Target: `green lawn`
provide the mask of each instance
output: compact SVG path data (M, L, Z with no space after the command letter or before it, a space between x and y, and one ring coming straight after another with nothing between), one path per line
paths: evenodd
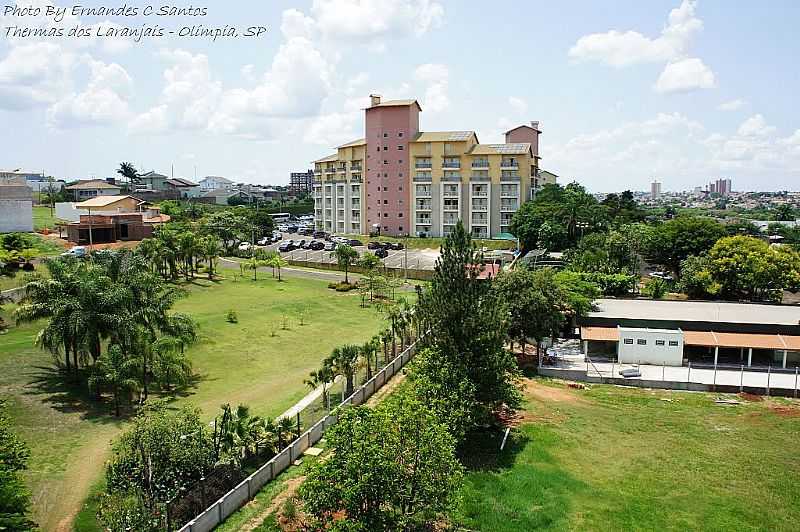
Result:
M568 390L561 384L540 381L527 387L528 402L525 419L504 453L498 454L498 439L487 441L481 463L473 464L466 478L460 522L469 529L500 531L559 530L796 530L800 512L800 465L794 453L800 428L800 403L779 399L730 405L714 404L715 394L656 391L599 386L583 391Z
M51 210L49 206L33 206L33 216L34 228L37 232L47 227L51 230L55 230L55 225L59 220L54 215L54 211L51 215Z
M277 416L308 392L302 381L335 346L348 342L362 342L380 329L382 317L373 309L361 309L359 295L338 293L326 288L327 282L295 278L279 283L266 274L257 283L250 280L224 281L217 284L199 281L189 287L191 295L177 304L177 310L191 313L200 324L201 340L187 352L198 377L197 385L177 399L178 403L188 402L200 407L208 420L213 417L222 403L248 403L255 414ZM0 338L0 394L12 401L11 414L18 430L31 447L32 455L27 479L34 493L35 518L43 530L58 529L70 523L92 489L102 477L102 468L109 451L109 445L126 423L114 419L109 405L91 406L79 391L66 387L53 375L51 357L32 345L40 325L28 325L14 328ZM79 520L80 530L92 530L90 514L82 512ZM228 323L224 317L230 308L238 313L238 324ZM306 310L305 325L299 326L298 312ZM5 305L4 316L8 322L11 305ZM289 327L280 329L285 316Z

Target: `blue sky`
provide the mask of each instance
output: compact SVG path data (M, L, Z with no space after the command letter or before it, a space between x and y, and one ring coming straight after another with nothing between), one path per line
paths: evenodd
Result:
M0 17L0 163L0 168L39 170L67 179L110 176L120 161L129 159L140 167L187 177L221 174L242 181L283 184L291 171L307 168L311 160L330 154L334 146L363 135L361 109L372 91L389 98L414 97L422 102L421 129L472 129L482 142L501 142L503 130L531 120L541 121L543 167L557 173L563 182L575 179L594 191L646 188L654 176L669 190L688 189L719 177L732 177L735 190L800 189L800 116L795 96L800 93L799 44L794 32L800 17L799 2L733 3L721 0L625 1L575 1L311 0L303 2L207 2L206 17L86 17L55 23L44 18ZM133 43L125 39L7 38L4 28L13 24L63 27L159 24L172 30L193 24L270 27L262 38L209 39L168 37ZM84 6L110 5L83 1Z

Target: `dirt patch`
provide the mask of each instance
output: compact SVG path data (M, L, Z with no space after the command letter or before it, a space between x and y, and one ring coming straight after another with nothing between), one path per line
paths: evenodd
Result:
M284 503L290 498L295 496L299 487L306 478L304 475L287 480L283 491L275 497L269 507L251 519L240 528L240 532L249 532L261 526L267 517L279 511Z
M534 380L528 379L523 379L523 393L526 397L547 403L578 403L585 402L584 398L580 397L579 392L574 389L563 387L556 387L541 384Z
M781 416L794 418L796 417L800 417L800 408L792 406L782 405L770 405L769 408L771 411Z
M760 402L764 400L763 396L744 392L738 394L739 397L744 400L752 402Z

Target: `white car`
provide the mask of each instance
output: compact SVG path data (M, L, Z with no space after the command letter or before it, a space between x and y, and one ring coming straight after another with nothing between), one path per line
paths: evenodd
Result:
M270 244L271 242L271 238L269 237L263 237L257 241L257 244L260 246L265 246Z
M252 247L252 245L248 242L243 242L238 246L238 250L241 251L249 251Z
M62 257L85 257L87 252L86 247L82 246L74 246L69 250L61 254Z

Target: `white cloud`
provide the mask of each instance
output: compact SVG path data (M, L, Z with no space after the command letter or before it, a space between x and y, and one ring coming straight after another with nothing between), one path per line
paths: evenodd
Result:
M683 0L680 6L670 12L667 24L659 37L651 38L632 30L625 31L611 30L607 32L582 36L569 51L569 58L580 61L598 61L617 67L622 67L635 64L669 61L686 53L692 36L703 28L703 22L695 16L696 1L690 0Z
M685 58L668 63L660 75L654 87L658 93L686 92L698 89L708 89L716 87L715 77L712 71L698 58Z
M324 39L347 42L373 43L386 38L401 38L407 36L419 36L441 25L444 14L444 8L439 2L428 0L314 0L311 10L315 26ZM297 17L294 18L293 32L297 30ZM308 26L305 21L302 26Z
M168 114L168 107L165 105L159 105L133 118L129 126L129 131L133 134L157 134L164 133L170 128L170 120Z
M768 126L762 114L756 114L744 121L737 130L738 135L745 137L764 137L774 132L777 128L770 126Z
M513 96L508 97L508 104L516 114L521 115L528 111L528 103L524 99Z
M359 112L339 113L335 112L333 113L320 115L311 122L310 126L306 129L303 140L308 143L319 144L331 148L353 140L361 134L356 132L361 116Z
M717 108L718 110L725 111L734 111L739 109L743 107L746 103L743 99L735 99L730 101L721 103Z
M255 65L251 64L245 64L240 70L242 77L247 81L251 82L255 81L255 74L254 76L255 69Z
M77 55L66 51L56 44L42 41L13 46L6 57L0 62L0 108L15 109L25 109L40 105L52 103L71 90L72 82L72 72L78 62Z
M446 110L450 104L448 93L449 75L449 70L445 65L428 63L419 66L415 69L413 78L417 81L427 85L422 101L422 108L431 112L438 112Z
M70 94L61 99L50 107L47 114L48 123L51 127L62 128L67 128L85 125L110 124L125 119L129 114L128 101L131 95L133 83L131 78L125 69L116 63L106 64L100 61L89 60L90 78L85 90L76 94Z

